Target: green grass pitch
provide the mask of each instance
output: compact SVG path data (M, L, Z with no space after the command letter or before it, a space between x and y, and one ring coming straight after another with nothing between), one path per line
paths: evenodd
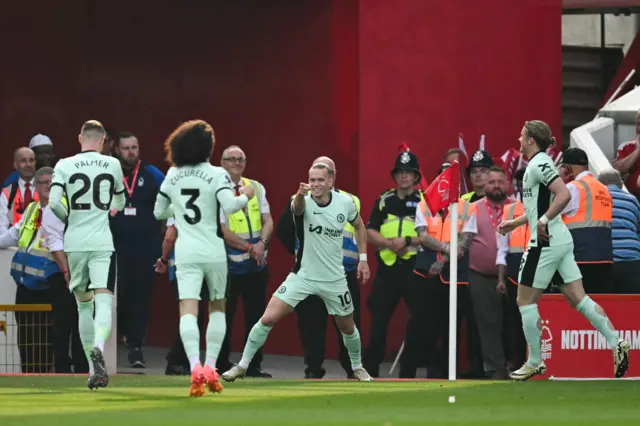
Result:
M368 383L349 381L307 381L247 380L225 385L225 390L220 394L210 394L200 398L188 398L188 377L112 376L109 387L92 392L85 387L85 377L24 377L0 377L0 426L57 425L74 426L128 425L183 426L207 424L212 426L225 425L261 426L276 425L372 425L389 426L412 425L546 425L564 424L587 425L640 425L640 383L633 381L602 381L580 382L534 381L525 383L477 381L379 381ZM456 403L448 403L448 396L456 396Z

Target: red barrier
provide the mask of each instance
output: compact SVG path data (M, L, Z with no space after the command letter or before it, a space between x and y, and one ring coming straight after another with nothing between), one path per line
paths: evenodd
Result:
M542 345L542 356L548 368L545 377L568 378L612 378L614 373L612 352L603 336L592 327L588 320L569 305L561 295L544 295L539 304L540 315L543 322ZM640 339L640 295L591 295L591 298L603 308L621 336L631 343L630 364L626 377L640 377Z

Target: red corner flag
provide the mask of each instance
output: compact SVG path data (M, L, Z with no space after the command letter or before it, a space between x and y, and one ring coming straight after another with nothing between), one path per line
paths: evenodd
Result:
M441 210L458 201L459 195L460 165L456 160L453 165L440 174L429 186L425 194L425 199L432 215L436 215Z

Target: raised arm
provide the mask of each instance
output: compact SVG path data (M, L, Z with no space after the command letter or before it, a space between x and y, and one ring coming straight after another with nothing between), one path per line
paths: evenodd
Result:
M307 195L310 188L308 184L304 183L300 183L299 189L293 200L292 205L292 210L294 215L298 216L303 214L306 206L305 197Z

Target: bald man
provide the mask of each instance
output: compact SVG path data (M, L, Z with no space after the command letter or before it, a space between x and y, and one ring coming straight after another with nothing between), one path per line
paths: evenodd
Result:
M225 149L222 154L221 165L229 174L233 190L239 195L242 188L248 186L253 188L255 195L244 209L231 214L226 214L220 209L219 216L227 253L228 275L228 283L226 310L226 333L217 363L218 371L228 371L234 365L229 361L230 349L230 342L238 299L242 299L244 314L244 339L245 343L253 325L258 322L266 307L269 272L267 264L267 250L273 230L273 222L264 186L260 182L245 177L244 173L247 162L247 156L239 146L234 145ZM261 368L262 354L259 350L249 365L245 375L251 377L270 378L273 376Z
M306 367L305 372L305 378L316 379L321 378L325 375L326 371L323 367L326 349L325 344L328 312L322 299L316 296L310 296L296 306L300 336L303 347ZM343 240L343 264L354 309L354 319L357 327L360 328L360 290L357 278L358 249L354 237L354 230L348 222L344 227ZM295 254L297 247L293 218L288 207L278 223L276 236L285 246L291 254ZM341 334L334 322L338 338L339 360L348 378L354 378L349 356L342 340ZM334 181L337 174L335 163L331 158L323 156L315 159L312 164L324 164L334 172ZM351 196L360 212L360 201L357 197L344 191L333 188L333 190Z
M5 231L20 221L27 205L31 202L38 200L38 196L35 191L34 182L36 167L36 163L35 154L33 150L27 147L20 147L14 153L14 167L18 175L18 181L9 185L3 189L0 198L0 233Z

